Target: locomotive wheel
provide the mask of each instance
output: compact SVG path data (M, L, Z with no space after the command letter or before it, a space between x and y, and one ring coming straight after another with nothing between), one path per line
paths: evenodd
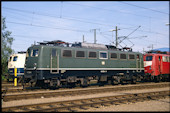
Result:
M155 83L160 82L160 76L156 76L155 78L154 76L154 82L157 82Z
M118 81L114 79L113 82L114 85L118 85Z
M131 82L132 84L136 84L137 80L138 79L134 76L133 75Z
M121 77L117 76L113 76L113 84L115 85L119 85L117 84L121 83Z
M120 78L118 76L117 78L113 80L113 84L116 85L118 85L120 82Z
M109 85L112 85L113 84L113 80L109 79L108 82Z
M81 87L86 87L90 84L89 83L88 79L84 78L83 78L81 82Z

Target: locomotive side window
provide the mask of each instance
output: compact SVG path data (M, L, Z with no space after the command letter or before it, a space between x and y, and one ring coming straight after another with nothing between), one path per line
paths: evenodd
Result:
M169 62L169 60L168 56L163 56L163 62Z
M85 51L76 51L76 57L80 58L84 58L85 56Z
M39 51L38 49L33 49L32 52L32 56L34 57L38 57Z
M17 61L18 56L14 56L13 61Z
M131 60L135 59L135 55L131 54L129 54L129 59Z
M107 59L108 57L107 52L98 52L100 53L99 56L100 59Z
M65 57L72 57L72 51L70 50L63 50L62 56Z
M120 54L120 59L126 59L126 54Z
M146 61L152 61L152 56L147 56L146 59Z
M117 53L110 53L110 58L113 59L117 59Z
M163 56L163 62L167 62L167 57L165 56Z
M97 53L95 52L90 51L88 56L90 57L88 58L97 58Z
M170 62L168 60L168 56L166 56L166 62Z

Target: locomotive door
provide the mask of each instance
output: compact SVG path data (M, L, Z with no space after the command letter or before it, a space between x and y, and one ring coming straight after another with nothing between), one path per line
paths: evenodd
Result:
M161 74L161 64L162 60L160 55L158 59L160 60L158 60L158 64L159 74Z
M139 54L137 54L136 61L136 70L138 73L139 69L141 72L141 59Z
M59 58L57 53L57 49L52 49L51 54L51 67L50 72L53 73L58 73L59 71L58 72L59 64Z

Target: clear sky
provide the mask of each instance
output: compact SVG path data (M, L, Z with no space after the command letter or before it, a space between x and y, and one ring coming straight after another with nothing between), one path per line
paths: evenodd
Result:
M118 31L118 42L121 42L118 47L123 47L125 46L132 47L134 51L143 52L143 47L145 51L150 49L152 43L154 49L158 48L169 47L169 25L165 25L169 22L169 1L122 1L124 2L116 1L81 1L75 2L71 1L41 2L25 2L27 1L19 2L13 2L9 1L7 2L3 1L5 2L1 2L1 11L2 16L6 18L6 22L7 30L12 31L11 36L15 39L13 43L12 48L15 52L22 51L26 51L28 47L35 42L39 42L57 40L61 40L72 43L77 42L82 42L83 36L86 42L93 43L94 41L94 30L91 29L97 29L96 32L97 43L104 44L115 44L115 31L111 32L117 25ZM128 36L124 41L123 36Z

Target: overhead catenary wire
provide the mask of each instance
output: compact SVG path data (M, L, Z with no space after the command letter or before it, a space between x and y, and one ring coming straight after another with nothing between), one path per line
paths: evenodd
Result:
M122 1L118 1L118 2L132 6L144 9L152 11L163 14L170 15L169 13L160 11L153 9L148 8L136 5Z
M20 23L16 22L6 21L8 23L16 24L30 26L37 27L48 28L55 29L66 30L80 32L90 32L88 31L81 30L73 29L63 28L57 27L53 27L40 25L30 24L24 23Z
M121 40L120 40L118 44L119 44L124 40L127 38L138 29L142 26L138 26L138 28L137 28L129 34L126 36Z
M32 14L36 15L40 15L45 16L56 18L60 18L60 16L53 15L41 13L28 11L24 10L11 8L3 7L1 8L3 8L15 11L23 12ZM62 17L62 19L70 20L75 21L77 21L85 23L95 24L105 26L115 27L115 26L107 24L103 24L102 22L102 24L100 23L87 21L85 20L76 19L74 18ZM154 33L162 35L166 35L158 32L150 31L138 30L138 31L150 33ZM122 28L125 29L127 28Z
M55 27L54 23L51 27L50 24L51 26L50 22L50 18L48 18L49 20L49 25L45 25L41 24L40 23L38 19L40 19L40 18L48 20L46 18L42 18L44 16L56 18L60 18L59 20L64 22L64 18L66 20L70 20L78 22L79 21L85 23L95 24L103 26L108 26L112 27L111 26L115 27L115 25L111 25L95 21L90 20L89 22L88 19L86 20L83 18L79 19L81 18L73 17L66 17L64 14L63 16L64 12L62 12L62 7L61 9L61 13L57 13L60 15L48 14L44 13L29 11L31 12L30 15L28 14L28 13L23 12L23 13L18 11L19 14L23 14L23 16L25 15L26 16L25 18L29 17L27 18L29 18L31 17L29 16L33 14L34 15L36 15L34 19L33 17L34 21L34 23L36 23L35 21L37 21L37 24L33 24L32 22L33 25L32 26L29 22L24 19L20 19L17 21L19 22L15 21L15 25L17 23L19 25L20 22L20 25L29 23L31 25L27 25L27 26L38 27L45 28L49 28L49 27L53 29L57 29L56 28L61 30L66 29L69 31L69 30L71 31L75 30L74 31L78 32L83 31L83 32L87 30L81 30L77 28L78 29L72 29L73 27L70 29L63 26L61 27ZM151 33L149 30L142 28L144 29L143 30L139 30L137 31L144 32L157 34L166 35L167 37L167 34L164 34L152 31ZM134 28L128 27L125 26L125 27L121 29L125 29L129 30ZM13 12L16 10L13 11L13 9L9 10L7 10L15 13L13 13L14 15L17 13ZM26 21L26 23L21 23L22 20ZM106 36L106 34L102 34L105 36ZM106 25L101 25L104 24ZM76 31L79 30L81 31ZM161 32L163 31L158 31ZM63 3L62 1L61 3ZM18 17L20 17L19 15ZM52 18L51 20L53 20ZM12 22L11 20L10 22ZM143 23L142 26L143 27ZM88 30L87 31L88 33Z
M32 21L31 18L33 17L31 16L32 14L29 15L23 15L23 14L20 14L20 13L22 13L22 12L15 12L15 14L13 13L13 11L10 10L7 10L7 12L6 13L9 13L8 15L8 17L13 18L13 19L19 19L23 21L26 21L26 22L31 21L30 23L32 23ZM40 22L39 19L37 16L34 16L34 20L36 24L36 22ZM49 18L48 20L44 20L44 21L48 21L48 23L54 25L54 21L51 21ZM72 26L68 26L68 25L62 25L62 27L64 26L64 27L72 27ZM62 20L60 19L55 21L60 21L60 24ZM12 14L12 15L9 15L9 14ZM19 16L16 16L16 15L19 15ZM21 15L22 17L20 17ZM10 11L8 12L8 11ZM9 12L10 12L10 13ZM19 14L18 13L19 13ZM44 19L44 18L43 19ZM45 18L46 19L46 18Z
M38 15L51 17L56 18L61 18L61 16L58 16L49 14L34 12L24 10L16 9L12 8L2 7L3 8L10 10L21 12L25 12L26 13ZM104 26L108 26L113 27L113 25L100 23L96 22L92 22L84 20L79 19L76 17L77 18L70 17L66 17L62 16L62 20L63 19L69 20L82 22L87 23L100 25Z
M108 9L94 6L87 5L83 4L73 3L66 2L64 3L75 5L84 6L97 9L102 10L108 11L114 13L116 11L122 13L124 13L137 16L148 18L152 18L150 17L152 16L141 15L127 12L123 12L121 11ZM159 18L152 17L153 19L157 19ZM120 0L119 2L121 2ZM162 13L164 13L163 11ZM168 14L167 12L166 14Z
M113 10L102 8L97 7L93 6L86 5L82 4L74 3L70 3L66 2L69 4L76 5L89 7L93 8L107 11L112 12L116 11L118 10ZM140 15L131 13L123 12L119 11L117 12L125 13L133 15L142 17L146 17L149 18L149 16Z

